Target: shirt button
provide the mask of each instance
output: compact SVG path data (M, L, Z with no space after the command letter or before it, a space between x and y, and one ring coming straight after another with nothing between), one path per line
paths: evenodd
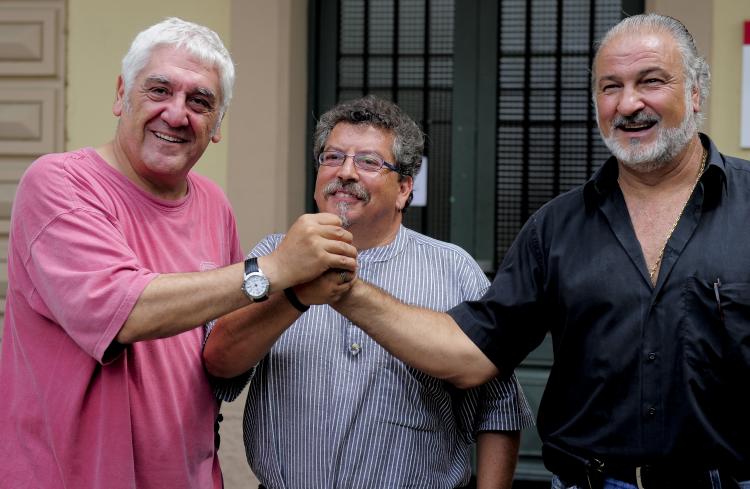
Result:
M357 343L355 342L350 345L350 351L353 355L357 355L361 350L361 346Z
M656 358L656 353L652 352L648 354L648 360L650 361L654 361Z

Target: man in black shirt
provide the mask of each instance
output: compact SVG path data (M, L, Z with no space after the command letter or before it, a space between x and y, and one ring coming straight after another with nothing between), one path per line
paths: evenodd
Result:
M359 279L336 307L395 355L415 367L462 387L478 384L498 373L507 374L551 332L555 359L540 408L538 427L544 446L544 463L555 475L553 487L695 488L750 487L750 421L743 393L750 377L750 170L749 162L722 155L708 137L698 132L710 80L708 66L698 54L691 35L677 19L651 14L627 18L609 31L600 44L591 72L594 101L601 135L614 155L583 185L552 200L531 217L508 252L488 293L480 301L464 303L444 314L406 306Z

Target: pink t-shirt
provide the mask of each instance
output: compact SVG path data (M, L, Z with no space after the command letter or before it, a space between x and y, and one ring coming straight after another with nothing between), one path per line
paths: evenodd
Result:
M102 359L145 286L160 273L202 271L238 262L243 258L233 213L225 196L215 184L191 172L187 197L178 201L161 200L138 188L103 160L92 148L44 156L32 164L20 183L13 208L8 256L8 287L0 372L0 487L39 489L66 488L149 489L220 488L221 476L214 444L213 426L218 408L202 364L202 327L169 338L135 343L106 364Z

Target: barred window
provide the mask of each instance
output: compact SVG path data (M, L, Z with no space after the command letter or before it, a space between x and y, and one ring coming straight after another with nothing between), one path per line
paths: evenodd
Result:
M491 241L491 255L477 257L491 274L524 222L538 207L555 196L585 181L609 154L598 134L591 102L589 75L594 41L626 14L643 12L643 0L422 0L311 0L312 57L311 114L320 114L337 102L372 93L394 101L415 119L427 136L425 153L428 158L427 207L412 207L405 216L405 225L436 238L456 242L477 255L471 240L462 235L461 220L473 220L474 228L493 228L492 233L481 235L480 242ZM456 51L457 36L477 36L464 24L456 23L458 15L485 15L489 5L494 29L477 42L497 48L478 63L493 63L496 82L493 91L464 87L464 93L456 92L456 76L475 76L479 81L480 73L455 73L458 57L476 54ZM496 107L494 120L480 126L494 125L494 141L478 141L495 148L479 148L480 153L493 155L494 159L477 157L477 148L453 148L458 128L453 118L458 105L468 100L475 100L475 110L488 106ZM486 177L480 181L494 197L494 209L469 215L450 209L457 198L473 199L473 188L458 188L456 165L493 165L494 182ZM469 161L459 160L465 152Z

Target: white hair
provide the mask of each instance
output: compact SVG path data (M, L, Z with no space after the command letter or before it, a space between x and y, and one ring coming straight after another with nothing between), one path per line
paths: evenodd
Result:
M135 79L148 63L154 48L161 46L169 46L183 49L199 60L217 68L221 87L221 99L216 129L221 121L231 101L235 76L235 68L229 53L216 33L207 27L180 19L175 17L171 17L144 30L136 36L122 62L122 73L125 95L124 104L127 109L129 102L129 94Z

